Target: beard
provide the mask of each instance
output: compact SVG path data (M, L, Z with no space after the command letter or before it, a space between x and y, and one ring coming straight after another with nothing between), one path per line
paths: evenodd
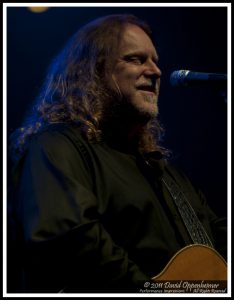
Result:
M133 109L135 109L136 113L140 119L142 117L145 118L146 118L150 120L155 118L156 116L157 118L158 113L157 96L155 95L144 95L143 100L143 101L136 102L132 102Z
M158 98L157 95L144 95L146 96L143 100L144 104L150 104L147 108L142 104L142 100L135 103L128 98L123 97L123 95L116 90L105 88L105 97L102 97L102 117L99 122L99 129L101 130L103 139L110 145L116 148L127 147L126 145L133 142L133 146L135 143L135 150L139 146L139 142L141 139L142 134L148 130L147 128L153 128L153 124L158 123L157 117L158 113L158 109L157 102ZM131 140L129 140L129 129L133 129L132 131Z
M108 125L116 127L124 127L124 124L133 124L146 125L150 122L156 119L158 114L158 104L157 106L159 91L159 86L158 86L155 94L139 93L127 95L123 94L115 80L111 84L107 80L107 84L103 85L103 99L102 123L107 130Z

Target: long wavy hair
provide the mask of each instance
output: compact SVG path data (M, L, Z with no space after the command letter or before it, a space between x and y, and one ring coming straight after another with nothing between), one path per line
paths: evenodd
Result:
M126 24L133 24L139 26L152 39L151 30L147 24L133 15L110 15L95 20L89 23L77 31L57 57L52 62L48 69L47 75L38 96L35 100L30 112L25 119L21 127L16 130L11 136L11 151L13 160L17 160L23 155L31 136L43 130L48 124L55 123L68 123L79 127L82 134L88 141L93 142L101 141L103 137L102 130L100 125L105 117L104 111L105 103L113 96L106 87L104 78L110 69L118 48L119 40ZM139 144L139 151L146 152L158 150L164 153L164 149L157 144L163 130L156 118L148 123L142 133Z

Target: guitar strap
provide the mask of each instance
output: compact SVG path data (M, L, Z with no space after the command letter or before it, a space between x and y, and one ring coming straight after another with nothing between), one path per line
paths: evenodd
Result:
M189 202L186 198L184 194L174 180L165 172L163 172L162 181L171 195L178 209L183 221L192 240L196 244L203 244L214 248L214 247L203 226L197 216L195 212ZM87 152L84 147L80 142L79 145L88 163ZM151 166L151 165L146 157L144 157L143 160L146 164L146 165ZM157 155L156 151L154 155ZM140 155L141 159L142 161L142 157Z
M162 177L162 181L171 195L177 207L190 236L194 244L203 244L208 246L214 248L214 247L203 226L197 216L194 210L190 204L186 197L174 180L172 180L170 176L165 172L164 173Z

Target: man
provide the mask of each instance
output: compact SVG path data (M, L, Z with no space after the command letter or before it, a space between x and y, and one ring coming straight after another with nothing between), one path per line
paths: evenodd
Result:
M112 15L95 20L79 30L52 64L40 94L32 111L25 123L15 134L12 139L12 150L16 161L15 178L16 192L9 207L14 225L13 236L21 271L20 282L17 288L22 292L139 292L141 288L163 269L173 255L184 246L196 243L200 243L216 248L224 257L226 253L226 222L217 218L207 205L203 196L196 191L187 178L170 166L167 160L167 151L159 145L159 137L162 130L157 121L159 92L161 72L158 66L158 54L153 44L149 27L142 21L131 15ZM178 189L195 212L196 216L187 210L187 221L174 198L171 184Z

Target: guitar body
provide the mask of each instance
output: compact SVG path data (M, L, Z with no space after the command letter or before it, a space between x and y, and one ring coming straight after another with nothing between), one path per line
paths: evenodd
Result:
M227 265L225 261L219 253L213 249L207 246L198 244L194 244L185 247L175 254L166 266L161 273L151 279L158 281L171 280L223 280L227 280Z
M151 287L156 288L157 292L160 286L161 292L168 293L227 293L227 265L225 261L219 253L213 249L207 246L198 244L194 244L186 247L177 252L172 258L160 274L152 278L154 282Z

